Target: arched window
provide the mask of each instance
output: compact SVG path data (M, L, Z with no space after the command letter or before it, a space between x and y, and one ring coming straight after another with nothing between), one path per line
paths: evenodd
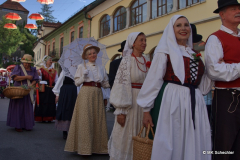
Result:
M172 11L173 5L173 0L152 0L151 9L152 7L152 14L151 18L155 18L159 16L163 15L171 11Z
M102 37L108 35L110 32L110 16L109 15L105 15L101 20L100 25L100 37Z
M146 21L147 17L147 1L145 0L137 0L132 4L131 9L131 25L135 25L139 23L143 23L142 22Z
M189 6L196 3L206 1L204 0L178 0L178 8L181 9L187 7L185 6Z
M118 9L114 15L114 32L124 29L126 26L126 9L123 7L122 7Z

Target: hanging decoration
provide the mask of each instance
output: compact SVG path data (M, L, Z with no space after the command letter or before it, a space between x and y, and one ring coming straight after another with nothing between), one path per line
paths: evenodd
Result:
M55 3L54 2L54 0L36 0L40 3L43 4L47 4L47 5Z
M4 28L9 29L17 29L17 26L16 25L11 23L8 23L4 25Z
M44 18L41 14L37 13L32 13L34 14L31 14L28 18L32 20L43 20Z
M12 20L21 20L22 19L17 13L13 13L11 12L5 15L6 20L7 19Z
M25 2L27 0L12 0L10 1L17 2Z
M24 28L31 29L37 29L37 26L34 24L26 24Z

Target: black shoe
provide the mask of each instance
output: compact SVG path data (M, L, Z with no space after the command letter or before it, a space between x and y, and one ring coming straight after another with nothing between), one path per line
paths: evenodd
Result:
M63 139L67 139L68 133L67 131L63 131Z

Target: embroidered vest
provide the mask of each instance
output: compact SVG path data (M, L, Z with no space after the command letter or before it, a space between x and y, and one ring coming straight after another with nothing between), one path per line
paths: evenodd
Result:
M220 41L222 45L223 49L224 56L223 58L225 62L226 63L230 63L228 64L235 63L240 63L240 41L239 37L236 37L221 30L220 30L216 32L211 35L215 35ZM225 88L235 88L240 87L240 78L239 78L235 80L230 82L219 81L215 81L215 85L216 87Z
M201 81L201 79L204 73L205 69L203 62L201 59L197 62L199 62L198 65L198 71L196 80L192 83L190 71L190 58L186 57L183 57L184 61L185 73L185 78L184 83L189 84L195 85L199 85ZM167 65L166 73L163 79L166 81L171 81L180 82L180 81L176 75L174 73L171 62L170 57L171 56L167 55L167 60L168 58Z
M43 68L39 69L41 70L42 76L42 80L48 81L49 82L49 86L53 87L52 86L53 82L54 84L55 78L57 73L56 70L52 69L48 70Z

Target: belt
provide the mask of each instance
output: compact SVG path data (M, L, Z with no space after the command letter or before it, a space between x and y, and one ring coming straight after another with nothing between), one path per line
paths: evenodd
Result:
M83 82L83 86L92 86L96 87L101 88L101 83L93 82L94 81L90 82Z
M141 88L143 84L141 83L132 83L131 82L132 88L141 89Z
M197 85L187 84L188 83L181 84L181 82L171 81L166 81L164 82L171 83L187 87L190 89L191 103L192 118L194 127L195 130L195 109L196 103L195 94L195 90L198 86Z
M54 86L44 85L47 87L54 88Z

